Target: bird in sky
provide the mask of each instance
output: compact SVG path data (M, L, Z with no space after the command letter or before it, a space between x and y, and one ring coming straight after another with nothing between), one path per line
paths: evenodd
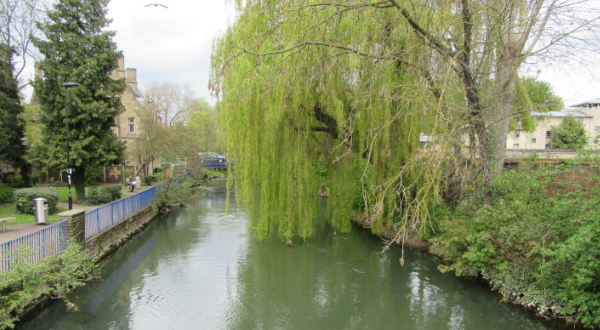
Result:
M168 7L162 4L156 3L153 3L149 4L143 7L156 6L154 7L161 6L165 8L168 9Z

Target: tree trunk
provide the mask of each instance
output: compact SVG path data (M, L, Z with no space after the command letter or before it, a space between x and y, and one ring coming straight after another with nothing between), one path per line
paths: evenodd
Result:
M78 202L82 202L85 201L85 168L78 168L73 171L73 175L72 180L73 180L73 184L75 187Z

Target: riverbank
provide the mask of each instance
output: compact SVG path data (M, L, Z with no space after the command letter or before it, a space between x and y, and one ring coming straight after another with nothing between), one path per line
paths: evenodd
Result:
M574 329L583 329L582 325L573 315L564 315L557 313L556 308L546 307L541 309L542 304L533 302L524 298L525 294L521 292L510 292L498 282L494 282L491 277L486 277L479 275L468 275L467 277L473 280L480 281L490 288L493 291L499 294L502 302L518 306L541 318L551 321L559 327ZM384 228L376 235L392 244L403 245L407 248L421 252L426 254L433 258L437 259L443 263L449 263L436 255L431 253L432 248L434 248L434 244L418 238L418 235L414 232L407 231L404 235L398 235L398 230L391 227L389 228ZM359 216L354 216L352 220L365 230L371 231L371 226L369 222L364 219L359 220ZM402 265L410 263L410 260L398 260Z

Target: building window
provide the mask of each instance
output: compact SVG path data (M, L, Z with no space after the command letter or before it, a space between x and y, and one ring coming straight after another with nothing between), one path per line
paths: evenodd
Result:
M537 139L535 138L531 138L531 143L536 143L537 141Z
M552 132L550 131L546 131L546 138L551 138L552 136Z
M514 134L516 138L520 137L520 130L516 130Z
M517 143L513 144L513 149L519 149L519 145L520 144Z
M594 129L595 131L599 131L600 130L600 126L595 126Z
M135 133L135 127L134 118L130 118L128 119L129 125L129 133Z

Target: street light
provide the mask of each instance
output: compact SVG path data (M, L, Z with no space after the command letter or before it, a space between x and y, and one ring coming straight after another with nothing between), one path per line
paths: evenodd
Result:
M66 140L67 162L68 186L68 198L69 210L72 210L72 203L71 182L71 178L72 170L70 165L69 142L69 136L68 113L67 89L73 87L79 86L79 84L75 82L65 82L62 84L65 89L64 100L65 106L66 128Z

